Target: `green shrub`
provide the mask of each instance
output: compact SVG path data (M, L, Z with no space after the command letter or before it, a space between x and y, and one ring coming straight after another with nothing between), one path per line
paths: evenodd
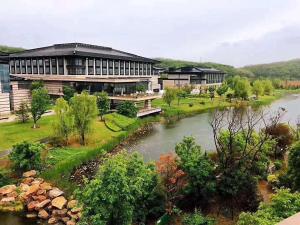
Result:
M276 170L280 170L282 168L283 164L283 162L279 160L275 160L277 161L274 161L274 165Z
M41 151L46 147L42 144L36 143L31 143L24 141L24 142L14 145L12 151L9 156L9 157L13 164L14 169L18 172L22 172L34 169L37 170L41 169Z
M138 109L137 108L134 104L134 103L129 101L125 101L121 103L117 106L117 110L119 114L129 117L134 118L137 116Z
M202 215L200 211L196 210L195 211L195 212L191 214L185 214L183 218L182 224L185 225L211 225L215 224L214 220L213 220Z
M193 103L189 103L189 107L193 107L194 104Z
M0 187L7 185L10 183L11 183L11 178L10 180L9 173L10 175L9 171L5 170L2 170L1 168L0 173Z

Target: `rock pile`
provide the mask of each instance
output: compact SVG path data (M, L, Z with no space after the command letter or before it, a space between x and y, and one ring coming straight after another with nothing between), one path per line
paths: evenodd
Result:
M58 224L75 225L81 216L81 209L77 205L77 200L67 200L64 196L64 192L57 188L46 182L41 178L37 178L36 175L37 175L36 171L32 170L24 173L22 181L18 187L14 185L8 185L0 188L0 210L11 211L18 211L23 209L24 205L28 212L26 216L29 218L39 218L45 220L47 220L49 224Z

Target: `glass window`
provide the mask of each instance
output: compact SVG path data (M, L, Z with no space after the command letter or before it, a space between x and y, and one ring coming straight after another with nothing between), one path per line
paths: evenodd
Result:
M120 61L120 74L123 75L124 75L124 61Z
M21 68L22 74L26 74L26 66L25 59L22 59L21 62Z
M103 75L107 75L107 60L102 60L102 73Z
M134 62L130 62L130 75L134 75Z
M143 64L143 74L146 75L147 75L146 71L147 67L147 64Z
M39 69L39 74L44 74L44 68L43 59L39 59L38 61Z
M115 61L114 64L114 71L115 75L119 75L119 61Z
M29 59L26 60L27 68L27 74L31 74L32 72L32 67L31 60Z
M89 59L88 62L88 74L90 75L94 75L94 59Z
M129 63L127 60L125 63L125 75L129 75Z
M139 63L135 62L135 75L138 75L139 73L139 68L138 67Z
M101 75L101 60L100 59L96 59L95 63L96 69L96 73L97 75Z
M113 75L113 61L111 60L108 61L109 69L109 75Z
M20 74L20 60L16 60L16 73L19 74Z
M151 75L150 68L151 64L147 64L147 75Z
M141 63L139 63L139 75L143 75L143 64Z
M45 62L45 72L46 74L50 74L50 59L46 59L44 60Z
M35 59L32 60L33 70L33 74L38 74L37 64L37 60Z
M16 61L12 60L10 62L10 72L13 74L15 74L15 62Z
M52 58L51 61L52 74L57 74L57 62L55 58Z
M64 62L63 58L59 58L58 61L58 65L59 71L58 71L60 75L64 75Z

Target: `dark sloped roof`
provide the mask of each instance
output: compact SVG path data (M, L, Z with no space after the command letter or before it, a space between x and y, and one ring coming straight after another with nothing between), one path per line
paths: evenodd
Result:
M213 68L208 68L192 67L183 67L173 70L169 70L168 73L225 73L221 71Z
M61 56L72 56L97 57L102 57L114 59L122 59L139 61L148 62L152 62L154 63L158 61L151 59L143 57L133 54L107 47L100 46L81 43L66 43L64 44L57 44L50 46L45 47L26 50L22 52L18 53L10 54L10 58L42 57Z
M0 63L8 63L8 53L2 52L0 50Z

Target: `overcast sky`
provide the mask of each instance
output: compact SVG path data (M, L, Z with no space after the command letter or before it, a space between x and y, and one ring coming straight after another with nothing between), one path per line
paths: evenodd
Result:
M210 61L239 66L260 63L264 63L295 58L300 58L300 0L104 0L7 0L1 1L0 14L0 44L28 48L34 48L57 43L74 42L79 42L107 46L148 57L162 57L200 61Z

